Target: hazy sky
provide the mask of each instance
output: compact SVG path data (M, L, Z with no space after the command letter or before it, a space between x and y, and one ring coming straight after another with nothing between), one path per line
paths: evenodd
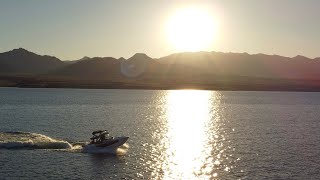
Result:
M177 51L169 45L165 32L166 24L174 12L181 7L194 6L206 7L214 17L217 23L217 36L210 49L203 49L207 51L238 52L277 54L287 56L304 55L312 58L320 56L320 0L216 0L206 1L140 0L51 0L0 0L0 52L7 51L18 47L22 47L39 54L54 55L63 60L69 60L78 59L84 56L110 56L118 58L122 56L127 58L138 52L143 52L154 58L168 55Z

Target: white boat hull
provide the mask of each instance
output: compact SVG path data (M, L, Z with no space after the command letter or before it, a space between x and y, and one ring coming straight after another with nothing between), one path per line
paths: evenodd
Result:
M100 143L91 143L84 146L85 151L87 149L94 150L92 149L101 150L115 150L121 146L127 141L129 137L121 136L123 137L115 137L112 139L106 140Z

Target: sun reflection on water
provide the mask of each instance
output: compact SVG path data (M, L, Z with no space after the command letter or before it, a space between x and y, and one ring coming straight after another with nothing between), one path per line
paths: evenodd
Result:
M168 136L170 145L167 150L166 153L168 157L170 172L174 177L187 178L192 178L193 174L198 172L203 163L202 154L205 153L204 141L206 137L205 130L205 123L210 120L210 105L209 101L211 93L208 91L197 91L186 90L182 91L170 91L167 98L168 131ZM172 178L171 174L167 174L168 178Z
M174 90L167 92L163 111L164 115L160 125L160 130L153 133L155 137L160 138L158 142L154 147L154 163L152 166L153 171L151 177L154 179L217 179L229 177L240 158L236 158L234 143L231 141L234 134L233 126L229 123L225 113L225 107L221 101L224 97L220 92L212 91L186 90Z
M164 179L192 179L202 177L214 177L218 175L214 170L214 159L210 155L212 151L212 146L208 142L210 139L210 134L207 133L209 127L208 125L212 117L212 98L216 92L208 91L186 90L177 90L175 91L169 91L166 97L167 107L167 125L166 129L167 131L162 143L166 150L163 153L162 164L160 165L162 170L161 177Z

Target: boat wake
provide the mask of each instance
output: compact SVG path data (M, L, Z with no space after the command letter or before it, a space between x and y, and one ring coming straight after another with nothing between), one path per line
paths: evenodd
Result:
M129 146L126 144L116 149L102 149L92 147L88 148L87 147L88 142L70 142L63 140L55 139L42 134L25 132L0 132L0 149L24 149L33 150L37 149L56 150L70 152L94 153L107 153L119 155L124 155L126 152Z
M72 148L72 145L66 141L54 139L44 135L35 133L21 132L0 132L0 148L11 149L68 149Z

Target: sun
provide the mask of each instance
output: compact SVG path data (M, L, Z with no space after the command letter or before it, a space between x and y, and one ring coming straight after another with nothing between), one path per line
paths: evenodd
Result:
M213 18L209 13L202 9L196 8L184 8L178 10L174 13L172 17L170 17L166 28L166 34L169 41L171 45L175 49L179 51L196 51L207 50L211 48L213 44L214 39L216 35L217 28L216 27L216 23Z

